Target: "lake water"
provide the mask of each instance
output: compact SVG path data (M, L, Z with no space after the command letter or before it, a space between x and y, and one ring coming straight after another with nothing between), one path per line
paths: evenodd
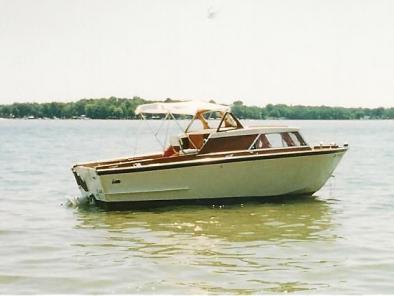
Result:
M249 202L227 206L179 206L141 211L106 212L94 207L70 207L68 200L79 195L70 167L77 162L134 154L136 142L134 138L138 134L138 153L158 149L146 123L137 121L0 120L0 293L83 293L195 294L226 293L239 294L284 293L394 293L394 121L288 121L284 123L301 127L305 138L311 143L349 142L350 149L325 187L310 198L263 203ZM149 123L156 129L159 121Z

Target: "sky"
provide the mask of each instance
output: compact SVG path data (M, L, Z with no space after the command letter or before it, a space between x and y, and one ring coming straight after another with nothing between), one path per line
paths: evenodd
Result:
M0 0L0 104L19 102L75 101L82 98L127 97L139 96L146 99L159 100L167 98L191 100L209 100L229 104L236 100L241 100L248 105L284 104L319 105L358 107L394 106L394 0L237 0L77 0Z

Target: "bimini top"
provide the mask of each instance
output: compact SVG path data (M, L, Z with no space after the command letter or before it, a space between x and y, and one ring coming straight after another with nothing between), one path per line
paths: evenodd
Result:
M149 114L165 114L172 113L170 114L191 115L195 115L198 113L209 111L216 111L225 113L226 112L230 112L231 108L228 106L204 102L196 101L184 101L186 102L163 103L155 103L139 105L136 109L135 112L137 115L142 113Z

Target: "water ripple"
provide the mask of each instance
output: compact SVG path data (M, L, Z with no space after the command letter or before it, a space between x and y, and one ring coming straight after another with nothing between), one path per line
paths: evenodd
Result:
M298 293L347 294L392 293L394 272L394 229L391 225L394 206L394 184L392 180L394 149L392 125L388 126L386 121L297 121L289 124L301 126L311 143L335 136L338 143L346 141L351 144L349 152L325 187L314 197L263 203L249 202L227 206L182 206L140 211L107 212L83 201L66 197L79 195L70 170L74 162L128 155L133 144L132 134L139 123L132 121L21 121L2 120L0 124L1 149L0 164L0 293L11 294L113 294L233 294ZM146 132L140 140L146 150L154 150L154 142Z

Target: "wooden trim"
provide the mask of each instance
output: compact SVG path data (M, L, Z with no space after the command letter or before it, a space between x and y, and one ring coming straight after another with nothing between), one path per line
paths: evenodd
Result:
M302 157L309 156L340 153L346 152L348 148L337 148L339 149L319 150L314 150L295 152L280 153L266 154L257 154L237 156L238 155L233 155L233 157L229 157L213 158L208 161L204 159L181 162L177 162L168 164L154 164L150 166L132 167L116 169L97 170L97 175L106 175L138 172L153 171L158 170L175 169L185 167L189 167L205 165L221 164L235 162L241 162L261 160L284 158Z
M204 154L208 153L224 151L243 150L248 150L257 135L246 135L244 136L239 136L220 138L208 138L208 140L202 148L199 154Z

